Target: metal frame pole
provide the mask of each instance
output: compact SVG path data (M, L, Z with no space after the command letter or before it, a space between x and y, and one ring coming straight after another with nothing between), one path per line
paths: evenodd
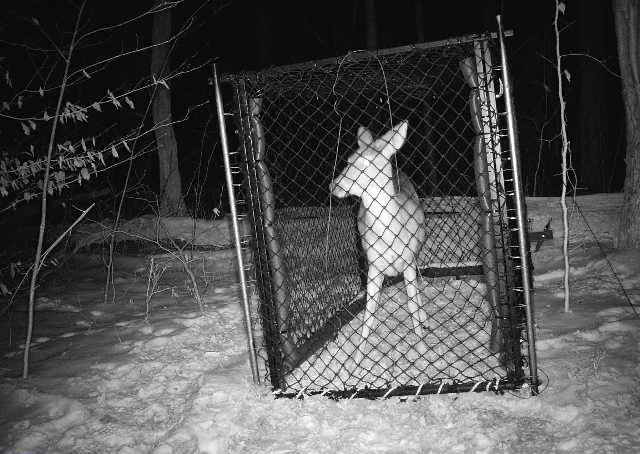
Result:
M527 230L522 182L520 173L519 146L516 131L516 123L513 99L511 93L510 76L506 56L506 50L500 14L497 19L504 90L508 137L510 148L510 156L512 163L512 168L516 209L516 220L518 227L518 235L523 297L526 312L530 377L530 385L537 391L538 380L537 371L537 361L535 347L535 335L530 284L531 271L529 265L526 234Z
M253 381L257 384L261 382L258 371L257 358L250 314L250 306L244 269L244 263L240 238L237 215L230 161L223 106L217 73L216 65L214 63L213 68L213 74L217 112L218 116L220 136L225 170L226 182L231 214L234 238L240 281L247 334L249 357Z

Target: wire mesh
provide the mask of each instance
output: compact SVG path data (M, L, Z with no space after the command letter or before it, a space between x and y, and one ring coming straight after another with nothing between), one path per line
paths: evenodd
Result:
M512 389L522 385L527 377L526 326L514 252L519 244L510 212L514 207L507 177L511 164L503 150L499 110L498 69L491 63L492 41L486 36L377 52L353 52L341 58L222 77L230 85L237 133L235 168L242 177L238 209L249 219L255 293L251 328L257 340L263 375L281 395L292 396L320 393L341 397Z

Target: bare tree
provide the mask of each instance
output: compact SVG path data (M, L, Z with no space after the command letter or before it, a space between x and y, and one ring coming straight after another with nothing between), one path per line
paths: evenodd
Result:
M420 0L415 0L414 7L415 15L416 37L416 42L421 43L425 41L424 19L424 15L423 2Z
M374 50L378 47L377 42L377 16L376 9L375 0L365 0L366 28L366 48L369 50Z
M0 112L0 128L5 138L0 156L0 218L7 219L9 210L39 198L40 222L34 254L22 247L10 247L9 263L0 264L0 293L12 295L7 304L0 308L0 316L10 310L23 284L29 281L29 316L23 363L23 378L29 375L29 353L36 311L36 293L45 267L64 255L63 251L54 252L71 230L86 217L93 204L87 208L77 207L79 215L63 233L56 238L47 231L48 202L73 186L95 194L96 186L109 184L105 174L118 166L129 165L115 216L108 268L108 282L113 282L113 248L124 201L128 194L132 163L152 150L147 140L157 129L188 120L190 113L207 103L190 105L183 117L177 120L164 117L162 123L147 121L152 109L150 103L142 107L141 116L128 114L136 111L135 97L149 99L144 94L153 89L168 87L169 81L209 66L208 60L197 64L179 64L169 73L165 66L152 78L146 70L141 78L135 72L127 73L125 79L116 78L120 86L112 87L113 78L105 76L153 49L155 44L144 46L121 46L115 54L111 45L151 15L183 4L183 0L158 3L149 10L134 4L127 16L116 22L106 19L90 28L84 13L86 1L71 6L77 16L72 33L62 30L47 10L41 14L48 19L42 22L35 15L27 24L29 32L17 35L15 28L25 26L22 21L9 22L0 32L0 41L6 46L9 57L0 58L1 85L3 96ZM199 15L211 11L216 2L209 0L197 6L177 33L159 38L158 45L173 43L193 29ZM92 14L101 11L94 1ZM79 187L88 180L95 186ZM4 241L7 245L15 241L12 236ZM24 12L31 12L32 5L26 5ZM19 42L9 41L16 35Z
M624 186L624 198L620 221L618 240L618 247L627 248L640 248L640 47L640 0L613 0L613 3L622 86L626 120L626 174Z
M154 14L152 35L151 72L152 77L158 82L154 89L152 112L154 124L158 125L154 132L156 139L158 156L160 189L159 200L160 215L181 215L185 213L185 206L182 194L181 179L178 163L177 141L172 123L171 106L171 95L169 82L163 78L170 70L171 33L172 23L172 8L163 8L164 0L154 0L154 6L159 10Z

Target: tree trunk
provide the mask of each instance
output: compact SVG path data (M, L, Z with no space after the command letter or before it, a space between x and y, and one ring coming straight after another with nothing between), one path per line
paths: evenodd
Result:
M588 58L582 58L576 62L579 70L575 72L577 81L576 88L576 96L569 105L577 110L576 117L577 123L571 143L578 152L574 161L577 165L578 185L589 193L599 193L605 191L606 175L610 175L611 158L605 154L608 150L606 124L603 120L607 118L606 82L604 69L596 62ZM577 25L580 37L581 52L599 60L605 60L604 35L604 28L607 3L597 2L578 2L576 6L577 14Z
M273 10L274 5L269 5L262 1L258 1L255 6L255 20L258 37L256 44L258 53L258 68L265 68L273 63L272 55L273 41L272 37L273 23L269 10Z
M414 7L415 14L416 36L416 43L422 43L425 41L424 24L424 15L423 4L422 0L415 0Z
M640 0L613 0L614 11L618 48L619 61L626 118L626 174L624 186L624 195L617 246L621 248L640 248L640 70Z
M365 0L366 28L366 48L369 50L373 50L377 49L377 18L376 11L375 0Z
M158 155L159 169L159 209L161 215L182 215L186 212L182 195L181 180L178 163L177 142L172 124L171 105L171 92L163 83L169 84L168 80L155 85L152 111ZM151 74L156 80L160 80L169 73L169 53L171 44L166 42L171 38L172 8L167 8L154 15L152 34ZM162 4L164 0L154 0L156 8Z

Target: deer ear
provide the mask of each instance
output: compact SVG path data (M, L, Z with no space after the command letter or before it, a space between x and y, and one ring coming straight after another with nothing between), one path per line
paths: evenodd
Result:
M357 139L359 148L365 148L371 145L374 141L372 133L366 128L362 126L358 127Z
M389 160L394 154L397 151L402 147L406 139L408 130L408 122L405 120L394 127L378 139L379 147L380 152Z
M396 132L396 135L400 135L402 139L402 141L406 140L408 129L408 121L404 120L393 128Z

